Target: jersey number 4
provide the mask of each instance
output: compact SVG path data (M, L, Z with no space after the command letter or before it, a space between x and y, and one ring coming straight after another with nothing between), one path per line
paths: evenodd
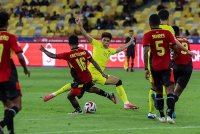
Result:
M160 46L163 44L163 40L157 40L159 41L155 41L155 43L158 57L159 56L163 56L165 54L165 50L163 46Z
M81 70L82 71L86 70L86 62L84 57L80 57L82 58L77 58L76 61L79 66Z
M3 51L4 45L2 44L0 44L0 61L1 63Z

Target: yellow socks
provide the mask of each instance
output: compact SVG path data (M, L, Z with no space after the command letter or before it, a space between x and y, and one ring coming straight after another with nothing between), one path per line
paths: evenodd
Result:
M122 85L118 86L117 85L116 89L119 96L124 103L128 103L129 102L127 98L127 96L124 89Z
M65 92L71 90L71 83L69 83L67 84L52 94L54 94L56 96Z
M154 108L155 110L154 103L152 96L155 92L155 90L154 92L151 88L149 91L149 111L150 113L154 113Z

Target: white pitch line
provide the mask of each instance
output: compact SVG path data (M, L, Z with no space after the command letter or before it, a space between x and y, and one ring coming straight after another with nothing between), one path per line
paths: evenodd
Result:
M154 130L161 129L200 129L200 126L184 126L180 127L182 126L178 127L174 126L175 127L149 127L133 128L129 128L113 129L98 129L82 130L67 131L63 131L47 132L42 132L26 133L27 134L59 134L74 133L88 133L92 132L90 133L97 132L107 132L111 131L109 132L118 131L124 131L139 130L152 130L156 129Z

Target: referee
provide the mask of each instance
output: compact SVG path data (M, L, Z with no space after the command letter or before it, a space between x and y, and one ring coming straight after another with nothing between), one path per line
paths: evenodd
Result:
M134 62L135 54L135 50L136 38L134 38L134 41L135 43L130 45L127 49L126 51L127 67L126 71L128 72L129 70L129 64L131 58L131 66L130 71L133 72L134 71L133 66L134 68ZM126 43L128 43L133 35L134 33L134 31L133 30L129 30L129 35L126 39Z

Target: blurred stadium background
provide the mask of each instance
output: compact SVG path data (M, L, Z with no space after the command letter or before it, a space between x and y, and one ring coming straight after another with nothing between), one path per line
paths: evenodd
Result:
M182 35L189 37L199 37L200 29L199 23L200 19L200 0L13 0L1 0L0 10L5 10L9 12L11 16L10 21L10 25L9 32L16 34L17 36L28 37L39 37L43 36L47 37L58 36L67 36L72 33L80 34L80 30L76 27L74 19L81 13L83 19L83 23L85 28L91 35L95 37L99 37L103 31L107 31L112 33L114 37L123 37L127 34L129 29L134 29L135 35L140 38L149 28L148 23L148 16L153 13L157 12L160 8L165 8L170 11L171 15L169 21L170 26L175 24L181 27L182 31Z

